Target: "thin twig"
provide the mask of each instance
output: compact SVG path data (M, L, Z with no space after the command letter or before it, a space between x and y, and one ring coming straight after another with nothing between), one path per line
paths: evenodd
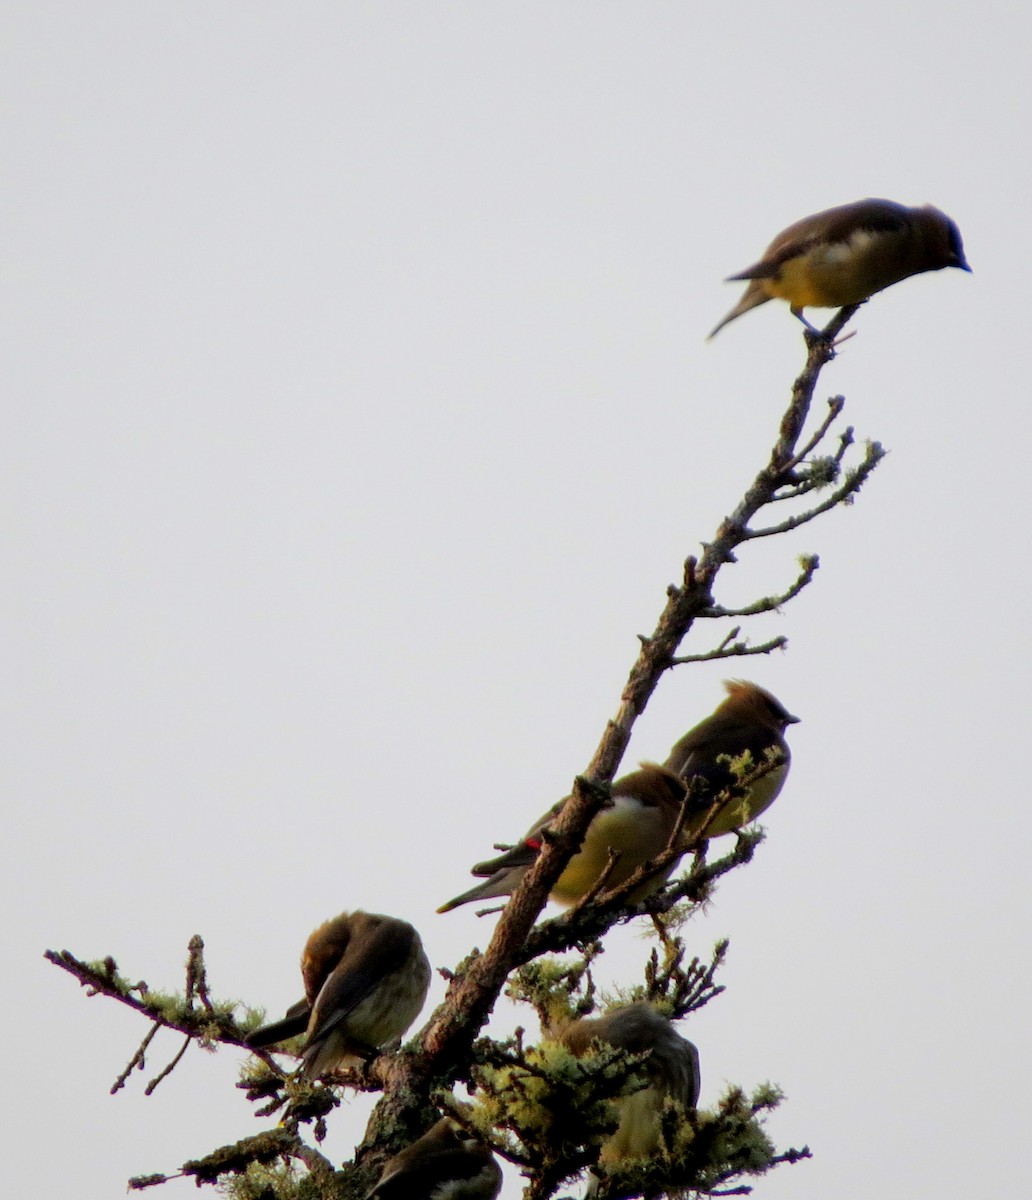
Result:
M708 652L698 654L678 656L671 660L671 667L696 662L719 660L728 658L770 654L774 651L786 648L789 640L783 635L779 635L767 641L753 645L746 642L740 642ZM739 610L734 615L744 614L744 610ZM760 609L756 611L769 611L766 609ZM732 615L729 609L726 615ZM779 604L771 607L780 607Z
M752 604L737 608L725 608L716 605L706 616L732 618L756 615L772 611L777 611L802 591L811 582L820 565L818 555L808 555L801 560L803 569L791 586L779 595L758 600Z
M807 442L783 467L783 472L787 474L792 471L808 457L822 441L831 425L841 413L845 404L845 396L837 395L828 399L829 411L813 435Z
M143 1063L147 1049L161 1027L159 1023L154 1023L144 1037L129 1063L110 1088L110 1094L114 1094L123 1088L130 1074L139 1064Z
M879 443L870 443L864 461L850 472L842 485L834 490L826 500L803 513L797 514L773 525L745 531L743 540L751 540L773 536L791 531L847 501L859 491L871 473L887 452Z
M117 979L117 967L113 959L105 959L105 970L100 971L66 951L46 950L43 955L47 960L71 974L93 994L102 994L118 1001L139 1012L158 1025L198 1038L214 1038L223 1043L245 1047L246 1032L238 1026L229 1015L218 1011L195 1013L182 1008L174 1017L167 1016L156 999L149 999L149 994L145 989L139 999L130 993L134 990Z
M144 1090L144 1094L148 1096L152 1094L161 1081L171 1073L182 1059L190 1045L193 1039L193 1035L188 1035L184 1040L183 1044L178 1052L160 1073L149 1082Z

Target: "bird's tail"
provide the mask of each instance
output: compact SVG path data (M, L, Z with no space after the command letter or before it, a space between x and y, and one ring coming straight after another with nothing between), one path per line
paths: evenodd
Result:
M525 872L502 871L445 903L436 910L439 913L445 913L470 901L507 896L511 894L516 884Z
M771 298L763 289L759 281L753 280L746 289L738 303L713 329L707 336L707 340L711 339L726 325L744 313L767 302Z
M251 1032L246 1039L248 1047L263 1047L276 1044L305 1033L311 1013L311 1004L305 999L293 1005L282 1019L263 1026Z

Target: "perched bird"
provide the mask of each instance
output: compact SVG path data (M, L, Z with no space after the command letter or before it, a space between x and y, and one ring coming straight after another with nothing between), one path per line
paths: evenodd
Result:
M691 841L701 830L707 838L731 832L755 819L772 804L783 786L790 764L790 752L783 735L786 726L799 722L770 692L746 680L725 681L728 696L713 713L685 734L674 746L663 766L683 780L688 790L691 811L681 831L684 842ZM720 792L738 782L730 763L748 753L750 765L746 773L763 772L746 785L746 794L740 798L729 798L703 827L703 820ZM701 784L691 785L697 778Z
M870 198L826 210L795 222L776 237L757 264L729 277L728 281L749 280L742 298L708 335L711 339L723 326L749 310L775 298L788 300L793 314L812 330L801 311L807 307L839 307L859 303L885 288L912 275L948 267L969 271L957 225L934 206L909 207L887 200Z
M615 1100L619 1115L619 1124L615 1132L602 1144L598 1162L609 1168L625 1159L652 1156L661 1145L661 1117L667 1097L684 1110L696 1108L700 1089L699 1054L694 1044L679 1035L670 1020L659 1013L646 1001L615 1008L600 1018L586 1018L574 1021L559 1031L559 1039L571 1053L580 1058L601 1045L613 1046L635 1054L650 1052L645 1064L649 1082L646 1088ZM594 1179L586 1195L592 1196L597 1185Z
M590 823L583 842L552 889L549 898L563 905L574 904L588 893L606 867L610 849L620 854L605 886L614 888L623 882L640 866L666 848L684 801L685 787L677 775L654 764L642 764L641 768L614 782L607 802ZM544 832L552 825L566 799L545 813L518 844L496 858L475 865L471 874L487 878L481 883L441 906L437 911L443 913L470 901L511 895L541 851ZM661 885L673 870L673 862L666 870L642 885L631 899L641 899Z
M443 1117L420 1138L387 1162L380 1179L365 1200L494 1200L501 1188L502 1173L490 1150L455 1121Z
M408 922L387 916L358 911L343 913L319 926L308 938L300 961L306 997L290 1008L283 1019L258 1029L248 1037L249 1046L267 1046L304 1031L306 1035L298 1077L313 1079L341 1066L370 1058L380 1047L405 1033L422 1009L429 987L431 968L418 933Z

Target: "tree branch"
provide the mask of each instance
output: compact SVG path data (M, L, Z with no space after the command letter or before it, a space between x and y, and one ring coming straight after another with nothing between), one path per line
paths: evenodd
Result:
M666 869L685 853L678 830L667 849L618 888L606 891L606 874L583 902L561 916L535 924L554 885L583 840L588 826L605 801L634 727L667 669L683 663L767 653L786 644L782 636L752 647L733 629L713 651L677 655L698 618L745 617L779 609L810 583L819 564L816 555L804 558L801 573L786 591L735 609L716 604L713 593L721 570L748 541L797 528L839 504L850 503L886 452L871 442L863 459L821 504L766 527L751 527L765 506L800 497L835 481L854 436L851 427L841 434L836 454L820 460L812 457L844 409L844 399L837 395L810 438L801 443L820 370L835 356L838 336L859 305L838 311L823 331L805 333L806 363L794 383L769 459L698 556L685 559L681 584L670 586L653 633L639 638L640 645L617 706L583 774L578 776L535 862L504 906L487 949L473 952L450 976L446 997L411 1044L394 1055L383 1055L345 1081L351 1086L383 1089L352 1168L362 1180L373 1177L385 1159L425 1130L433 1099L469 1074L476 1040L511 972L543 954L587 947L614 925L648 914L656 921L684 903L702 904L722 875L750 861L762 833L740 833L733 850L713 863L706 863L703 825L691 869L639 904L627 899L644 880ZM154 1026L115 1087L122 1085L160 1026L178 1030L189 1039L243 1046L248 1030L233 1019L231 1007L214 1004L208 992L200 937L191 940L185 1002L151 994L144 983L132 985L119 977L113 958L100 965L82 962L67 952L46 951L46 957L91 991L112 997L145 1015ZM321 1180L329 1163L297 1137L297 1122L315 1118L318 1133L324 1112L335 1103L329 1088L312 1089L309 1109L292 1092L286 1125L184 1165L183 1172L205 1183L281 1156L299 1158ZM666 966L654 959L650 986L673 988L680 1004L701 1003L718 989L696 963L682 969L683 952L665 941ZM254 1050L276 1077L248 1081L252 1098L266 1098L282 1085L282 1074L268 1055ZM713 1129L743 1121L739 1093L724 1102ZM698 1130L689 1156L696 1181L705 1149L717 1137ZM531 1178L529 1195L548 1197L563 1176ZM809 1151L793 1151L769 1161L795 1161ZM710 1175L711 1186L741 1171L730 1166L724 1177ZM283 1103L276 1095L265 1112ZM329 1194L316 1179L319 1195Z
M678 656L673 659L671 665L676 666L696 662L710 661L742 656L765 655L788 646L788 640L784 635L779 635L765 642L753 646L746 641L735 641L740 632L740 626L735 626L715 649L703 653Z
M767 464L756 476L732 514L723 520L699 559L687 559L682 586L669 586L665 605L652 635L644 638L622 694L621 701L585 771L577 780L536 862L506 904L486 951L470 960L464 974L453 977L446 997L420 1035L417 1053L397 1059L385 1082L385 1093L370 1122L362 1152L384 1151L378 1129L408 1125L405 1116L429 1094L430 1079L450 1080L484 1024L510 971L533 954L555 949L556 922L545 922L546 935L530 933L551 889L582 840L589 823L604 801L605 787L614 777L632 730L697 617L715 608L712 591L723 564L735 561L735 550L750 538L749 523L791 478L800 460L799 444L821 370L835 356L835 339L857 308L852 306L837 313L820 334L806 333L807 361L795 383ZM736 851L715 868L699 866L680 898L702 893L717 877L752 856L751 844L740 841ZM630 919L606 905L604 898L577 916L577 934L591 940L619 919ZM635 907L625 913L652 910Z
M845 480L825 501L802 513L794 515L774 525L745 531L745 539L749 540L768 537L787 532L811 521L822 514L841 504L851 502L852 498L861 488L880 461L885 457L887 452L878 442L870 442L867 446L864 459L858 466L848 473Z
M756 615L772 611L777 611L802 591L812 580L820 564L818 555L808 555L801 558L802 570L793 584L780 595L762 598L752 604L737 608L727 608L715 605L711 611L703 614L707 617L729 617L733 618ZM675 663L698 660L692 656L675 660ZM779 640L783 645L786 639L782 638L766 644L772 647ZM731 636L736 636L738 631L736 627ZM763 652L758 648L751 651L755 653ZM718 654L711 657L723 657Z

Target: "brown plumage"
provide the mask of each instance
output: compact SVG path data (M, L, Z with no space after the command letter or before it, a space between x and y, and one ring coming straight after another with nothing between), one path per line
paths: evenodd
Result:
M711 339L723 326L749 310L776 298L788 300L792 313L811 329L802 312L805 307L839 307L859 303L885 288L912 275L948 267L970 271L956 224L934 206L908 207L889 200L871 198L829 209L798 221L779 233L756 264L730 277L728 281L749 280L740 301L708 335Z
M673 747L664 766L685 781L692 808L681 832L686 843L699 833L709 809L721 791L735 785L736 779L730 763L747 754L750 765L747 773L756 775L742 798L728 798L704 827L704 836L711 837L731 832L754 820L774 802L786 779L790 763L790 751L782 733L788 725L799 722L771 693L749 681L735 680L724 683L728 696L713 713L685 734Z
M590 891L607 865L610 848L620 854L605 886L614 888L630 877L637 867L659 854L668 844L684 800L684 787L676 775L654 764L642 764L640 769L623 777L612 784L610 798L590 823L580 850L574 855L550 893L550 899L567 906L575 903ZM565 800L558 803L538 820L519 843L502 855L474 866L471 873L486 880L441 906L437 911L444 912L471 901L511 895L540 853L544 831L554 822ZM632 899L641 899L661 885L673 870L673 864L633 893Z
M368 1194L366 1200L493 1200L501 1189L502 1173L490 1150L455 1121L443 1117L420 1138L387 1162L379 1182Z
M650 1052L645 1064L648 1075L648 1087L614 1100L620 1122L617 1129L602 1145L598 1162L609 1169L627 1159L651 1156L660 1149L662 1139L661 1118L667 1099L683 1110L696 1108L700 1089L699 1054L694 1044L679 1035L671 1021L644 1001L614 1009L600 1018L586 1018L572 1022L560 1031L559 1039L576 1057L583 1057L594 1048L609 1045L637 1054ZM593 1177L587 1196L593 1195L597 1184Z
M423 1008L432 971L417 931L407 922L387 916L355 910L323 923L310 936L303 951L301 966L306 996L279 1021L258 1029L248 1037L248 1044L257 1047L270 1045L306 1030L299 1072L300 1078L315 1078L343 1065L363 1061L406 1031Z

